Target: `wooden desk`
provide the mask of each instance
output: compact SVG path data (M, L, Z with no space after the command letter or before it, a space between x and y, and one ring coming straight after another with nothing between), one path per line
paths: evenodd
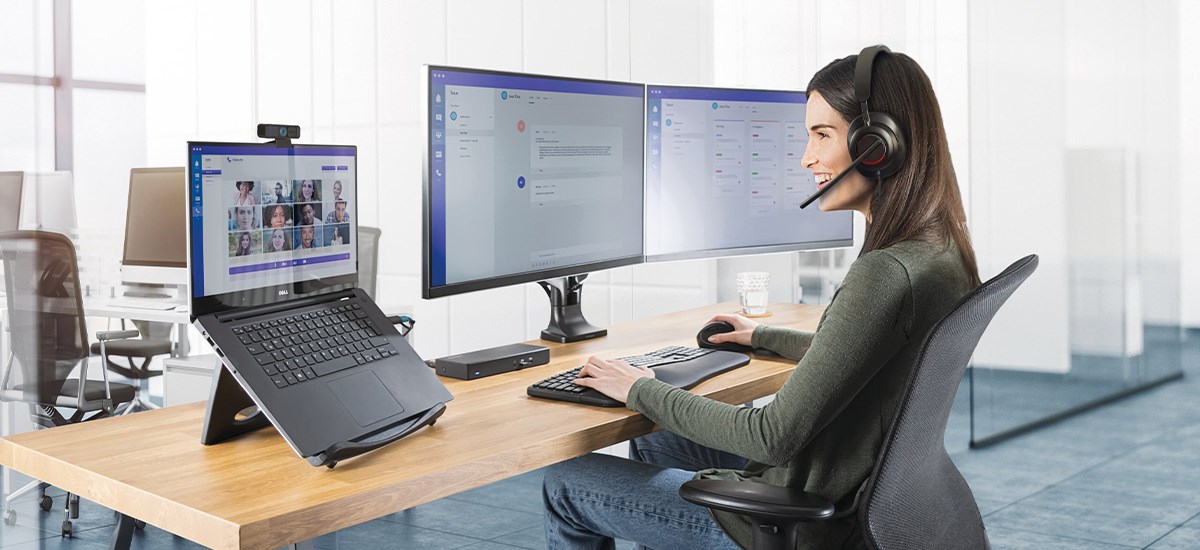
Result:
M575 367L594 354L617 358L670 345L695 345L694 334L712 314L733 311L734 304L725 303L612 326L607 337L574 344L551 344L551 364L474 381L444 380L455 398L437 424L380 450L340 463L335 469L315 468L294 454L274 429L264 429L209 448L199 443L204 407L199 403L17 435L0 440L0 464L207 546L218 548L275 548L312 538L593 451L650 432L654 425L642 416L622 408L610 409L526 397L526 387L548 376ZM795 365L790 360L754 359L749 365L706 381L692 391L731 403L743 403L776 392ZM773 304L769 324L814 330L822 310L815 306Z

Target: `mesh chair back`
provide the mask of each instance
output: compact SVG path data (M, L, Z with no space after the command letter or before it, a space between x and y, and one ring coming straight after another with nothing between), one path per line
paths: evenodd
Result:
M18 231L0 234L0 255L3 259L11 348L20 369L24 392L23 401L37 403L54 403L70 373L89 353L74 245L64 234L41 231Z
M956 307L930 331L909 381L901 407L867 487L860 513L869 544L876 549L946 549L987 548L988 544L981 517L971 490L947 454L944 445L944 434L950 410L965 369L982 334L1000 307L1037 267L1038 256L1030 255L1020 260L964 297Z
M381 234L381 229L359 225L358 230L359 285L372 299L376 299L378 264L378 245Z

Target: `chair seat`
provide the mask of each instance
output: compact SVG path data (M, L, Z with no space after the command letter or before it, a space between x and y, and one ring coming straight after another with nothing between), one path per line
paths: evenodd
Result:
M146 358L169 354L173 348L170 340L149 338L151 339L136 339L114 340L106 343L106 351L108 355L116 356ZM96 354L101 353L99 342L91 344L91 353Z
M133 400L136 394L136 387L131 385L111 381L109 385L114 405ZM78 380L73 378L65 381L59 394L58 406L73 406L78 397ZM89 380L84 385L84 401L99 401L105 397L105 388L102 380ZM12 392L24 392L26 385L22 383L12 388Z

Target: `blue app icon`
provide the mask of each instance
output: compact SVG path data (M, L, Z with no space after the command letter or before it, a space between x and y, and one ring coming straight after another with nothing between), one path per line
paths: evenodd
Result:
M672 121L671 119L667 119L665 122L665 125L669 127L670 126L672 125Z
M523 189L525 186L526 182L525 177L521 176L517 178L517 184L518 188Z
M449 117L452 121L457 119L457 113L456 111L452 111Z
M502 100L506 100L508 96L507 92L506 91L502 91L500 95Z
M712 105L712 109L716 110L717 108L718 110L718 104L717 102L713 102Z

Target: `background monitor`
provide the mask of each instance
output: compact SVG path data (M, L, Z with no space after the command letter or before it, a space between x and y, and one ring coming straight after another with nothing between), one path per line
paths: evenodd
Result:
M41 173L26 173L22 195L20 227L24 229L37 229L72 234L77 230L77 224L74 186L71 172L58 171Z
M21 201L24 173L17 170L17 172L0 172L0 233L18 230L22 201Z
M642 262L643 245L643 127L644 87L638 84L430 66L424 83L427 91L423 296L433 298L506 285L563 277Z
M647 152L646 261L660 261L841 247L853 245L853 225L851 212L824 213L817 208L799 209L800 203L817 190L814 176L801 162L808 140L805 118L806 95L802 92L647 85L646 113Z
M187 219L187 186L186 173L183 167L169 168L133 168L130 173L127 215L121 273L122 282L128 284L135 283L187 285L186 229Z

